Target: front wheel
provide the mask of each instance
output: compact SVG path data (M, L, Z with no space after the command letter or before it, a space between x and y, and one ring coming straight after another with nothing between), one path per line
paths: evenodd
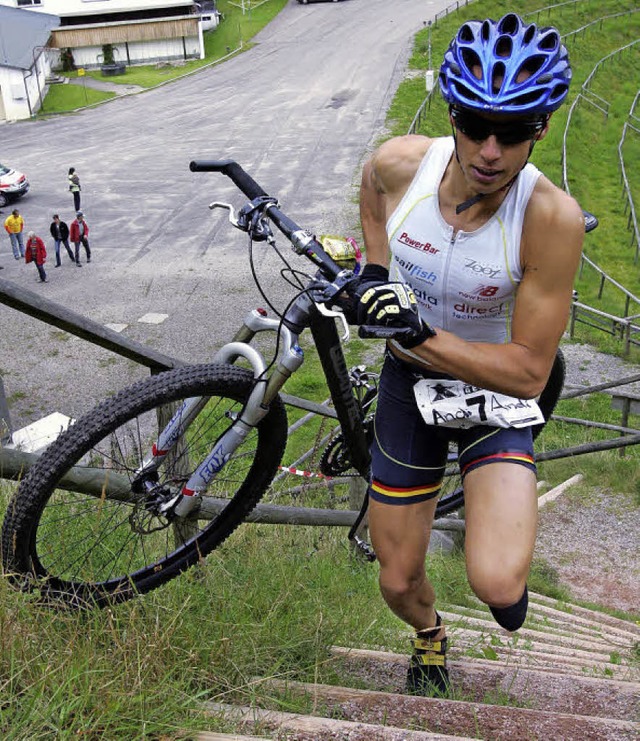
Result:
M280 398L232 455L202 497L202 504L193 516L171 520L159 514L147 490L135 484L136 473L161 431L184 399L207 396L207 404L160 465L156 477L157 489L168 497L177 494L214 445L215 441L238 417L254 385L251 372L228 365L200 365L171 370L134 385L104 402L62 434L44 453L28 473L8 507L2 531L2 556L5 569L19 584L39 591L45 600L60 604L105 606L151 590L178 575L222 543L248 515L271 483L283 454L287 433L286 413Z

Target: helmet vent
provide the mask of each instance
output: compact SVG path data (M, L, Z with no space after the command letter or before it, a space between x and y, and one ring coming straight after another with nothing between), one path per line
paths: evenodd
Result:
M522 72L528 72L527 77L535 75L544 65L546 61L546 57L539 55L532 56L524 62L519 71L519 75ZM544 82L541 75L536 81L538 83Z
M498 40L495 46L495 56L499 57L503 57L507 58L511 56L513 49L513 42L510 36L501 36Z
M481 29L481 36L482 40L486 43L489 39L491 35L491 30L492 26L489 20L483 22Z
M524 106L538 102L540 99L543 91L536 90L528 93L525 93L517 97L517 102L519 106Z
M519 18L515 14L511 13L504 16L499 23L497 28L499 33L502 33L512 35L516 34L519 29L520 25Z
M494 94L498 94L500 92L502 85L504 81L505 73L505 66L503 62L499 62L494 65L492 77L492 90Z
M563 100L565 96L566 96L568 92L569 86L565 84L560 84L555 86L551 95L550 96L550 100L554 101L559 100Z
M529 45L534 38L536 34L537 29L536 24L530 24L527 28L524 35L523 39L523 43Z
M458 35L458 40L462 42L471 43L475 37L473 31L469 25L470 24L464 24L460 29Z
M545 51L553 51L560 47L560 39L558 33L554 30L549 29L547 33L543 34L538 45L538 48Z
M478 95L467 87L458 83L454 83L453 88L454 86L458 99L464 99L464 101L468 103L475 102L482 102Z
M461 60L465 68L470 71L478 79L482 79L482 63L480 58L474 50L469 48L463 48L461 51Z

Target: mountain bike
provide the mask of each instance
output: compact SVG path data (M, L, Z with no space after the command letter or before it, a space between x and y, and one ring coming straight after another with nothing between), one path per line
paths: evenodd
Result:
M340 428L322 456L321 466L327 476L350 471L368 479L373 409L377 392L376 375L359 366L349 372L336 322L348 329L346 318L358 280L352 252L345 256L297 225L235 161L191 161L192 172L218 172L228 176L250 201L237 212L231 204L214 201L209 208L226 210L231 224L249 235L251 242L265 242L277 251L273 226L316 268L311 276L287 266L288 277L299 285L295 296L277 319L261 308L250 311L235 336L216 353L212 363L172 369L130 386L100 404L60 435L31 467L8 506L2 529L2 555L4 570L20 588L37 591L44 601L59 606L104 606L129 599L164 584L212 552L247 518L277 475L287 440L287 413L280 393L286 381L299 369L305 356L298 339L306 329L311 332ZM562 388L563 364L559 356L541 401L547 419ZM407 337L409 328L359 327L359 335L366 338ZM462 505L462 489L455 486L440 499L438 516ZM273 359L269 362L251 341L265 331L276 338ZM371 561L375 555L357 533L366 508L366 501L348 535Z

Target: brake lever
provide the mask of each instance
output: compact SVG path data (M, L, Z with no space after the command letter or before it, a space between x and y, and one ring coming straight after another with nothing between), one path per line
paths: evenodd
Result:
M218 208L229 211L228 217L229 221L234 227L242 229L239 223L234 207L230 204L223 202L214 201L209 205L209 209L212 210Z
M237 212L231 204L215 201L208 206L210 210L220 208L229 212L229 222L236 228L244 232L249 234L254 241L266 241L273 245L275 241L267 219L263 215L261 211L252 203L245 206ZM275 199L269 199L269 202L275 202Z
M337 318L341 321L344 331L340 341L344 342L350 341L350 329L344 313L341 311L329 309L324 303L316 303L314 302L317 309L323 316L331 318Z

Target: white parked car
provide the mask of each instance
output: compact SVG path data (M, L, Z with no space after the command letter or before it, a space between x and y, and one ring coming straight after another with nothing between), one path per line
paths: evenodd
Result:
M0 208L7 205L21 197L27 193L30 186L29 182L24 174L7 166L0 164Z

